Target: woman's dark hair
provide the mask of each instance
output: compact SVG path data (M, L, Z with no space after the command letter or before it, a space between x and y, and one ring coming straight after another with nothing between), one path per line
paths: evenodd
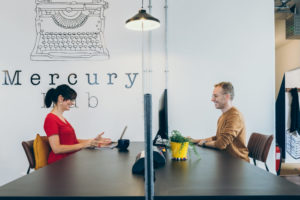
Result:
M57 85L56 89L52 88L47 91L44 102L47 108L48 108L51 106L52 102L55 104L56 104L58 100L58 96L61 95L64 99L64 101L69 100L75 100L77 96L77 95L76 91L71 88L68 85L64 84L63 84L58 86Z

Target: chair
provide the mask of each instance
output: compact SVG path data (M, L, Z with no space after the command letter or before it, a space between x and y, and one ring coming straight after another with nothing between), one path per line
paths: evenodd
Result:
M24 150L28 160L29 164L28 171L27 169L27 174L29 174L30 170L31 169L35 168L35 161L33 147L34 140L31 140L27 141L23 141L22 144Z
M249 158L250 156L253 160L255 167L256 165L256 160L258 160L265 163L266 170L269 171L266 162L270 148L271 145L274 137L273 135L265 135L258 133L252 133L248 142L247 149L248 147L249 153Z
M49 153L51 149L50 145L49 144L47 136L40 136L38 133L35 140L23 141L22 144L24 150L28 160L29 164L28 171L27 169L27 174L29 174L31 168L32 169L36 169L36 170L46 165L47 165L47 161ZM39 157L35 157L36 154ZM35 150L33 149L36 148Z

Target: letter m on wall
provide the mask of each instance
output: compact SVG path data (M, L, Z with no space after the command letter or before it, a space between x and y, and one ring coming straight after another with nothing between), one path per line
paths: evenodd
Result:
M21 85L19 81L20 79L19 80L19 75L21 71L22 70L16 70L13 76L13 77L12 79L8 71L9 70L3 70L4 74L4 83L1 85Z

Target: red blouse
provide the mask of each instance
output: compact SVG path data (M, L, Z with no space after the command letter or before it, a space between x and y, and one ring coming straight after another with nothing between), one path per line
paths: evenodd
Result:
M49 137L53 135L58 135L60 140L60 144L63 145L71 145L80 143L78 141L74 130L70 123L66 120L65 119L66 123L64 122L57 116L55 114L49 113L46 117L44 124L44 129L46 133L47 136ZM63 158L75 152L64 153L56 154L52 151L51 151L48 158L48 164L50 164Z

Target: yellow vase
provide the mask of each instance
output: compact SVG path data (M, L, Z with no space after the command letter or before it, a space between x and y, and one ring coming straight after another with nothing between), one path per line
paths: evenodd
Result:
M182 143L172 142L169 144L171 145L172 157L173 159L186 160L187 158L187 154L189 142Z

